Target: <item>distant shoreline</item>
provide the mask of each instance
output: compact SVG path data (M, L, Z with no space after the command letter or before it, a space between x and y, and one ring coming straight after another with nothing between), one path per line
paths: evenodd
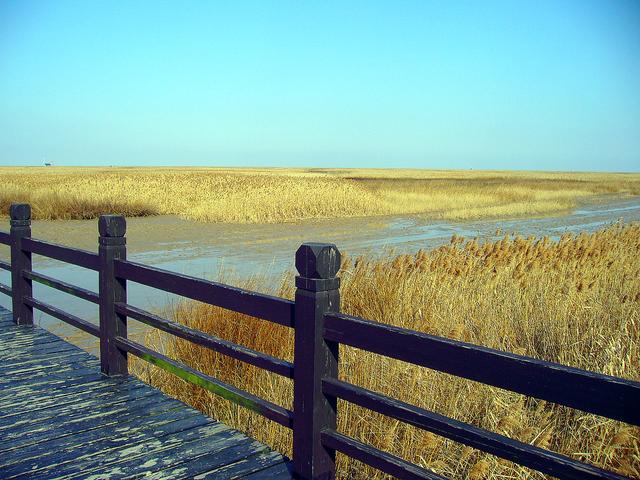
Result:
M392 215L422 215L439 220L464 220L535 217L569 211L584 202L595 201L604 196L640 195L640 174L474 171L351 169L270 169L113 167L109 168L87 167L0 167L0 209L5 215L11 202L24 202L32 204L34 219L91 219L105 213L121 214L130 217L172 215L203 222L251 224L292 222L309 219L370 217Z

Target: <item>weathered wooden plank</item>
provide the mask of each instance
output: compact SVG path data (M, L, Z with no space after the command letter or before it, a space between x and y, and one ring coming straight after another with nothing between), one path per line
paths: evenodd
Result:
M25 339L18 343L10 345L6 344L4 340L0 340L0 362L8 365L17 358L25 359L40 355L47 352L68 351L78 351L79 349L64 343L51 341L45 341L45 339L35 339Z
M159 392L141 387L124 392L112 388L90 395L73 395L58 404L42 400L42 407L36 402L33 408L23 412L11 411L0 416L0 430L20 428L26 430L26 426L35 424L51 418L58 418L62 419L73 414L82 414L83 409L93 409L97 412L101 409L105 409L115 404L150 396L160 397Z
M11 320L9 320L11 325L7 325L7 328L0 331L0 340L5 342L13 340L17 343L30 338L37 339L42 339L46 338L50 341L63 342L61 339L40 328L36 328L21 326L15 326Z
M53 343L38 345L34 347L27 346L14 349L8 352L3 352L0 356L0 368L6 369L18 361L23 360L42 358L43 359L53 355L71 354L76 355L84 354L87 360L95 360L95 358L83 351L75 347L65 343L53 342Z
M218 306L223 308L266 320L286 326L293 327L294 317L293 302L282 298L262 294L223 284L176 273L155 267L147 266L129 261L115 261L115 271L117 276L132 281L191 299Z
M3 388L2 396L0 396L0 412L10 409L18 408L22 404L34 403L40 399L53 400L84 392L90 393L105 388L106 384L99 375L95 375L93 379L87 380L85 376L81 381L75 382L71 381L62 383L59 388L55 388L55 384L43 386L39 388L35 388L29 383L23 384L20 388L14 389L8 394Z
M110 451L108 455L84 455L79 451L74 458L62 463L49 465L37 470L30 470L29 479L35 480L55 478L65 479L70 478L91 478L93 473L99 472L106 467L125 461L131 461L155 457L186 443L195 440L204 441L224 431L229 431L229 427L218 422L176 433L164 439L154 439L122 448Z
M293 478L293 467L290 461L284 461L279 463L264 470L247 475L243 479L260 480L278 480L286 478Z
M106 385L102 387L96 387L95 391L90 389L86 392L78 391L60 399L52 399L46 396L35 398L32 404L24 406L21 416L19 408L13 408L6 411L0 412L0 429L7 428L5 425L11 426L11 417L17 415L21 417L19 422L26 422L33 418L49 418L49 416L63 418L62 414L71 414L84 408L102 408L113 402L122 402L140 397L161 394L157 390L145 388L144 386L119 386Z
M8 262L0 260L0 269L2 270L11 271L11 266L10 262Z
M26 376L21 376L7 382L6 383L0 382L0 389L4 389L6 387L12 387L22 382L31 380L35 383L40 383L45 380L50 381L65 380L75 378L79 376L85 376L96 372L94 367L85 367L78 365L73 368L66 366L62 369L58 370L41 370L33 374L32 377Z
M52 352L47 355L39 355L36 357L30 356L23 357L20 359L12 359L11 363L3 364L0 368L0 375L30 366L35 366L40 365L46 362L59 362L68 360L73 362L86 361L85 353L72 350L70 351Z
M95 371L95 367L90 366L66 364L63 367L51 368L31 369L16 375L5 375L0 383L0 389L7 385L12 386L15 382L19 382L31 378L35 381L39 380L45 377L58 378L73 378L79 375L83 375Z
M145 480L170 480L186 478L192 478L196 475L209 471L216 468L220 468L237 462L252 455L266 450L265 446L243 435L237 435L238 440L234 441L220 442L216 440L208 451L206 443L196 442L191 446L178 450L171 455L171 463L167 463L167 457L160 458L159 467L151 474L145 474ZM136 476L128 476L123 478L132 479ZM192 452L198 452L195 456Z
M72 416L66 419L56 419L33 426L27 431L16 430L2 435L9 444L0 445L0 453L11 451L17 451L27 446L82 433L86 431L99 430L103 436L109 436L112 432L121 433L129 428L129 423L160 415L167 414L173 415L183 407L170 402L168 398L160 400L154 397L148 397L132 402L123 402L112 406L108 409ZM197 412L188 412L195 415Z
M194 343L208 348L244 362L289 378L293 378L293 364L289 362L219 338L188 327L177 322L168 320L127 304L117 303L115 307L116 311L129 317Z
M10 297L12 296L12 291L11 287L3 283L0 283L0 293Z
M640 410L636 406L640 404L640 382L610 376L488 348L392 326L342 314L328 314L326 318L325 339L337 342L479 382L635 425L640 425Z
M45 378L40 381L34 382L28 379L3 387L2 392L3 398L11 399L20 397L19 392L27 395L31 394L38 395L42 392L50 392L53 394L63 391L67 388L74 388L87 382L99 381L103 381L101 374L93 372L87 375L75 377L71 379L51 379Z
M225 480L230 479L241 478L247 475L256 473L270 467L279 462L283 461L281 455L275 452L267 451L251 456L232 464L191 477L199 480L208 479Z
M30 398L15 398L12 408L10 403L4 403L8 407L4 411L0 411L0 424L3 420L1 419L14 414L10 412L21 412L26 413L45 409L53 406L60 408L65 405L94 398L101 401L106 397L122 393L122 386L113 386L108 384L103 381L98 380L90 384L85 383L80 388L70 389L54 393L46 393ZM143 386L127 386L126 391L131 392L147 388Z
M40 351L46 351L53 348L60 350L83 352L89 360L96 358L85 351L76 346L66 342L58 338L47 332L45 334L31 335L26 332L15 336L13 341L6 337L0 338L0 360L4 362L10 362L12 357L20 356L21 357L29 357L33 355L38 355Z
M0 355L4 355L6 353L12 353L16 350L22 348L26 348L40 344L49 343L62 343L59 339L51 338L51 335L44 335L39 332L38 334L31 334L27 331L31 327L22 327L16 330L24 330L21 332L0 332Z
M32 376L36 378L42 375L58 376L67 373L71 371L84 370L93 366L94 364L83 361L79 362L43 362L36 366L19 367L13 371L5 373L0 380L0 385L9 384L14 381L19 380L25 377Z
M172 477L163 476L162 472L168 469L196 471L198 473L206 469L199 466L199 457L212 452L224 452L240 444L243 450L249 450L253 441L239 432L229 429L206 438L199 438L177 445L170 449L163 450L156 454L152 453L142 458L137 458L112 464L106 467L97 469L91 472L91 479L134 478L144 476L145 480L155 477L168 478ZM263 449L267 447L260 445Z
M22 244L24 249L33 253L57 260L86 268L92 270L98 270L98 254L80 249L68 247L31 238L24 238Z
M3 352L0 356L0 365L3 370L9 370L13 365L39 359L44 360L54 355L59 356L66 354L76 359L83 355L86 362L92 363L96 358L77 348L69 348L66 344L52 343L37 345L26 345L13 349L8 352Z
M10 344L14 348L27 342L30 340L37 343L49 343L54 342L74 346L45 330L41 328L22 327L15 327L15 331L10 327L0 330L0 342ZM75 348L80 349L76 345Z
M4 231L0 231L0 244L9 245L10 245L10 234Z
M98 373L99 360L41 329L14 326L10 315L0 308L0 319L7 319L0 326L0 457L0 478L85 478L109 472L107 478L138 477L154 474L166 479L165 471L185 469L184 479L215 468L223 468L220 474L235 478L246 473L261 471L284 461L282 456L269 451L267 447L224 425L207 418L195 410L130 377L104 377ZM288 475L279 478L292 478Z
M43 336L41 339L35 338L20 340L4 349L0 350L0 361L7 364L11 363L16 358L26 359L50 352L65 351L72 352L81 352L87 355L87 359L96 358L77 347L65 342L46 342ZM6 345L6 340L0 340L0 346Z
M71 462L80 454L88 458L92 456L110 456L117 448L122 448L190 429L204 426L213 422L199 414L193 412L172 410L166 413L152 417L141 415L134 416L125 423L119 422L114 428L107 430L99 426L93 429L64 436L50 439L22 447L5 460L0 460L0 473L7 477L17 473L34 471L45 468L53 464L61 465ZM126 421L127 417L120 417Z
M45 374L40 374L32 376L26 376L4 384L0 383L3 392L6 391L8 396L13 388L19 389L26 385L43 386L48 384L55 385L59 385L59 382L64 382L93 375L96 373L95 368L91 367L81 368L82 369L49 372L45 371Z

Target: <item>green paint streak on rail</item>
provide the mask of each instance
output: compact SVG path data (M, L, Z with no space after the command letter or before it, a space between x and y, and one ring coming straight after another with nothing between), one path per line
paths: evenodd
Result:
M264 415L263 410L259 404L243 397L234 392L215 383L202 378L173 364L166 361L142 352L137 355L143 359L182 379L204 388L232 402L257 413Z
M55 284L43 278L35 276L34 277L33 275L32 280L39 283L50 287L67 293L74 294L76 293L73 289L60 284L56 283Z
M55 282L55 283L45 278L40 277L35 275L30 278L36 282L57 290L67 293L74 296L87 300L89 300L83 297L85 296L80 294L77 289L79 287L68 286L63 283Z

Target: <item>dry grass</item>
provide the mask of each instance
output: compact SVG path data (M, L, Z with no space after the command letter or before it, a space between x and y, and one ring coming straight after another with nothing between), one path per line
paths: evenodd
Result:
M383 260L348 259L342 264L342 311L382 322L640 381L640 225L617 225L595 233L564 237L558 242L508 237L494 243L481 244L453 237L449 246ZM587 414L345 347L341 349L340 378L442 414L595 464L640 479L640 429ZM540 474L343 402L339 403L339 430L451 478L544 478ZM167 315L190 326L285 359L292 360L292 333L283 327L202 304L187 302L175 305ZM169 355L200 370L291 409L292 382L182 341L154 338ZM171 394L286 453L290 452L290 432L248 411L238 407L156 369L135 363L138 374ZM339 455L339 477L346 479L382 478L381 474ZM291 298L293 292L291 278L269 292L268 282L254 277L243 286Z
M345 170L167 168L35 168L1 167L0 211L6 213L9 204L16 201L32 203L34 219L92 219L105 212L135 216L164 214L177 215L198 221L253 223L294 221L309 218L326 218L402 214L425 214L433 218L456 219L541 215L570 210L580 201L603 194L640 194L640 174L601 174L579 173L436 171L420 170Z

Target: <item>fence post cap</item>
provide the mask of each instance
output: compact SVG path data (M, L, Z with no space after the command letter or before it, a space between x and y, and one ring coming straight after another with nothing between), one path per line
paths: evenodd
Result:
M10 207L10 220L31 220L31 208L30 204L20 203L12 203Z
M297 271L301 277L316 279L327 279L334 278L339 270L341 261L341 254L335 244L325 243L308 242L301 245L296 252L296 258L295 263Z
M98 223L99 235L103 237L124 237L126 230L126 220L124 216L120 215L100 215Z

